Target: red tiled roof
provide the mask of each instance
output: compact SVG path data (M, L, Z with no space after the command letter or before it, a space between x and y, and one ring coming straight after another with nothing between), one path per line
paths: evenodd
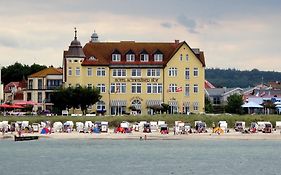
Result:
M165 65L172 57L183 44L186 44L186 42L177 43L151 43L128 41L123 41L119 42L93 42L95 43L90 42L85 45L83 49L84 52L87 58L81 64L85 66L90 65L102 65L107 66L111 64L118 65ZM158 50L163 53L163 62L153 62L153 54ZM117 49L121 54L121 62L111 62L112 54ZM149 62L140 62L140 53L144 50L149 53ZM134 62L127 62L125 54L130 50L136 54ZM205 67L205 62L203 52L199 54L194 53L201 62ZM95 60L88 59L94 55Z

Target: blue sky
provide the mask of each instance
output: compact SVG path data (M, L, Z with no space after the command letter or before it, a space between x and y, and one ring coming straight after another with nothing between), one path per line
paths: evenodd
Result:
M66 50L73 39L74 27L78 28L78 37L83 45L88 42L94 30L98 33L101 41L113 41L128 40L143 41L172 42L176 39L184 40L193 48L199 48L205 52L206 64L207 68L234 68L242 70L250 70L254 68L262 70L277 71L281 72L280 60L281 54L281 46L280 42L281 36L281 1L275 0L199 0L195 1L191 0L81 0L23 0L19 1L13 0L6 1L0 0L0 18L1 24L0 33L0 40L1 66L7 66L17 61L24 64L31 64L35 63L48 65L61 66L63 50Z

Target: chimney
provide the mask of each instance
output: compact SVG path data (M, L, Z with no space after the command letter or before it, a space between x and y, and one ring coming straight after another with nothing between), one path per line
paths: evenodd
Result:
M175 44L179 44L179 40L175 40Z

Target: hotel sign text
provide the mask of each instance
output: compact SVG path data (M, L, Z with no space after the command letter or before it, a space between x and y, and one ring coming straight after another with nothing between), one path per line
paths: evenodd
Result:
M158 82L159 79L155 78L117 78L116 77L115 82Z

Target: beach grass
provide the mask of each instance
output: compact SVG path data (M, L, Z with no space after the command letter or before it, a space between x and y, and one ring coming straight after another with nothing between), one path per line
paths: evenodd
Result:
M281 115L224 115L199 115L195 114L189 115L179 115L181 114L173 115L165 114L163 115L150 115L132 116L128 115L124 116L101 116L89 117L83 116L79 117L65 116L42 116L44 115L38 116L0 116L0 121L7 121L11 122L22 121L28 121L31 123L39 123L43 121L47 121L54 122L59 121L64 123L66 121L81 122L90 121L94 122L95 121L108 121L110 127L115 127L123 121L127 121L132 123L142 121L165 121L171 127L173 126L175 121L181 121L190 123L194 128L194 121L200 120L206 122L207 127L211 127L214 121L216 125L220 121L227 121L229 128L233 128L236 121L245 121L247 128L251 122L264 121L269 121L275 126L276 121L281 121Z

